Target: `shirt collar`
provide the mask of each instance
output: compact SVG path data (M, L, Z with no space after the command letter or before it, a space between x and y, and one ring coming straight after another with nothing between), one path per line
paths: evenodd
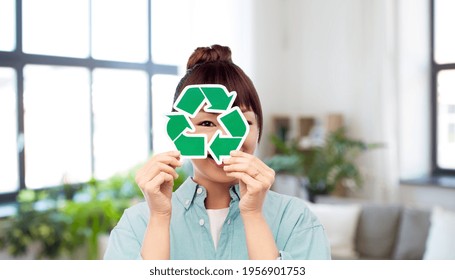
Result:
M202 188L205 193L204 198L205 200L206 192L205 188L199 185L193 181L191 177L188 177L182 184L174 193L180 202L186 210L192 205L195 198L198 188ZM238 184L230 188L230 194L232 201L236 201L240 200L240 193Z

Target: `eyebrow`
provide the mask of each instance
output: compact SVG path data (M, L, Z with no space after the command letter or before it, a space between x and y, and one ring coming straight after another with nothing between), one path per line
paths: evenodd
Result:
M221 114L222 113L217 113L202 111L202 110L198 113L201 113L210 115L214 116L212 115L216 115L216 116ZM241 112L244 113L250 112L254 113L253 110L249 109L241 109Z
M198 112L200 113L212 116L216 116L220 114L221 113L217 113L202 111Z

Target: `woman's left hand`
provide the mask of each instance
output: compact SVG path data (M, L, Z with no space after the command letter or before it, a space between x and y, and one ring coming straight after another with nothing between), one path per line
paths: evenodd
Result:
M267 192L272 185L275 179L275 171L269 167L256 156L240 151L232 151L230 154L230 158L224 159L224 170L226 174L239 180L241 198L239 206L242 215L257 214L261 214L264 200Z

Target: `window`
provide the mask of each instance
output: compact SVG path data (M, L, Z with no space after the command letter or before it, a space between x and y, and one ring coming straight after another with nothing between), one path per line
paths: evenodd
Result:
M93 94L94 136L93 140L94 152L94 165L95 177L101 179L106 179L118 170L126 170L147 159L149 146L148 112L147 77L143 71L116 69L100 69L94 69L93 78ZM113 156L117 159L112 161Z
M24 74L24 89L23 98L24 118L25 182L28 188L39 188L59 185L63 182L74 183L88 181L91 175L90 156L90 71L83 67L50 66L46 65L26 65L23 70Z
M64 56L86 58L89 56L90 44L89 46L90 38L89 34L90 30L90 11L90 0L68 0L64 1L48 0L42 0L38 1L32 0L22 0L22 30L23 50L25 53L58 56Z
M432 136L433 150L432 154L433 170L435 174L455 174L455 50L455 36L453 32L453 26L455 26L455 17L452 16L455 12L455 2L451 0L432 0L432 67L432 120L433 131Z
M117 172L126 170L147 159L152 149L152 124L161 124L152 118L152 111L162 107L164 98L152 93L156 90L164 90L172 95L177 81L178 67L167 62L159 64L163 55L152 55L151 50L155 48L158 53L163 49L152 45L152 12L154 8L150 0L129 1L125 0L22 0L1 0L0 6L0 202L13 201L20 190L28 188L35 189L85 182L93 176L99 179L107 178Z
M16 14L15 0L2 0L0 3L0 51L12 51L15 47L16 28L15 24L16 20L15 16Z
M16 82L16 75L14 69L10 68L0 67L0 150L0 185L5 193L14 191L17 187L19 179L18 174L18 168L17 153L18 149L17 142L17 121L16 117L17 113Z

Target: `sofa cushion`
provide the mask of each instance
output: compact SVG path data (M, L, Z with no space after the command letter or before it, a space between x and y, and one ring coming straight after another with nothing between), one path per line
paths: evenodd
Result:
M398 227L401 208L400 206L394 205L364 204L359 219L359 224L357 229L356 248L362 259L390 259L392 255L395 242L396 234Z
M425 244L428 234L428 230L430 226L430 211L421 209L409 208L404 208L401 214L400 223L393 259L403 260L404 259L415 260L422 259L425 251Z
M361 210L361 204L326 204L316 203L318 204L308 203L309 208L317 217L323 226L327 235L331 248L332 258L337 259L355 259L358 257L355 248L355 241L356 229L358 225L358 221Z
M431 225L429 231L428 237L426 243L426 250L423 259L430 260L455 260L455 212L447 210L437 206L432 210L431 219Z

